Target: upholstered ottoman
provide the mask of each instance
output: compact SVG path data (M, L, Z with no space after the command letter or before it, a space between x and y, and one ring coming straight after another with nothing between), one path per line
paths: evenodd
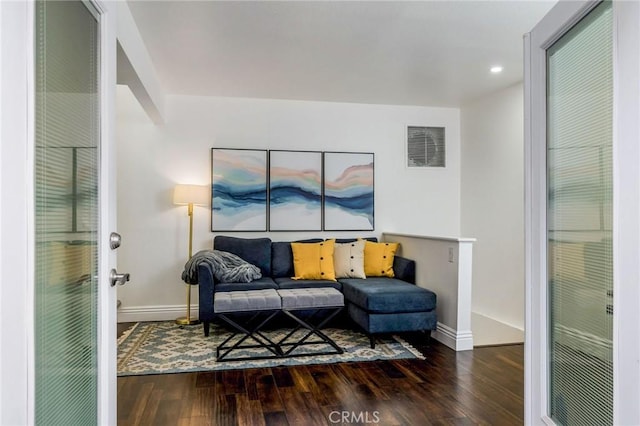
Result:
M374 334L423 330L430 335L430 331L435 329L437 325L436 304L436 297L435 293L410 283L392 278L382 278L373 277L365 279L342 279L344 297L347 301L349 317L369 335L371 347L375 347Z
M223 292L215 294L213 306L215 314L233 328L234 332L216 348L216 361L247 360L277 357L282 355L280 347L260 331L274 316L280 312L282 305L280 296L275 289L264 289L262 290L254 290ZM232 358L227 357L231 352L238 349L250 349L252 348L263 348L269 351L268 355L247 356ZM232 339L241 334L242 336L233 345L227 345ZM249 338L257 343L253 345L242 345Z
M344 297L342 293L334 288L313 288L281 289L277 291L282 301L282 312L296 322L297 326L277 343L282 350L283 356L303 356L310 355L309 351L295 354L295 350L303 345L329 345L334 349L327 351L322 350L312 352L313 355L319 355L343 353L343 351L330 337L323 333L320 329L344 308ZM308 330L304 335L293 338L296 332L302 328ZM320 319L315 316L319 313L329 314ZM307 340L313 335L317 336L320 340Z

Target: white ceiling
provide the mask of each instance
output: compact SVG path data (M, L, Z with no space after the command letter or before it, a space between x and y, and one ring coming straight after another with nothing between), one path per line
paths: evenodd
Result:
M413 105L444 106L458 107L465 102L522 81L523 34L531 30L556 1L387 1L335 1L128 1L165 93L177 94ZM495 64L503 65L504 71L500 75L489 74L489 68Z

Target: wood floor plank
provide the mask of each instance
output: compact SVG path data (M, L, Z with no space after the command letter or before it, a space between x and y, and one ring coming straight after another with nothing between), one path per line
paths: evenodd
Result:
M127 414L126 420L122 419L122 424L140 425L143 418L143 415L150 397L154 389L154 383L143 383L138 389L136 395L130 410Z
M151 426L161 424L174 424L176 425L180 423L180 418L182 402L181 400L170 399L166 400L159 398L155 407L153 413L149 412L147 417L140 424Z
M384 360L386 361L380 361L378 364L383 371L386 375L388 377L392 379L403 379L407 377L397 367L395 362Z
M215 405L217 396L217 392L215 391L215 387L207 387L203 388L197 388L190 401L190 417L196 417L213 418L215 411Z
M183 419L182 418L178 421L177 426L215 426L212 419L205 417L191 417L193 418Z
M284 367L276 367L271 369L273 374L276 385L279 388L290 387L294 386L293 378L288 368Z
M293 366L288 368L290 372L296 389L301 392L310 393L312 392L312 389L316 387L311 375L310 371L303 365L298 366Z
M319 406L328 406L339 405L343 399L339 396L347 393L342 386L344 384L338 380L334 371L332 370L331 365L310 365L308 368L316 386L312 388L312 392L319 402Z
M368 379L367 383L375 383L375 387L384 388L393 384L393 380L385 373L384 368L387 364L384 364L380 362L371 362L369 363L360 363L361 372Z
M490 380L478 379L474 379L472 376L460 377L460 386L472 393L479 399L484 402L487 406L493 407L497 410L504 410L512 414L523 415L523 397L513 394L509 391L494 384Z
M231 394L244 393L246 389L245 384L245 378L243 370L226 370L219 373L216 377L217 377L217 383L224 383L224 387L220 389L223 393L227 394Z
M336 365L351 386L358 388L361 386L367 387L359 390L365 393L370 392L374 399L388 400L389 398L384 389L379 383L378 378L375 374L371 374L372 369L361 368L360 363L341 363Z
M252 369L244 369L245 385L246 391L248 396L250 400L260 400L260 396L258 392L258 382L261 377L271 375L271 370L267 368L256 368ZM220 382L217 386L224 386L224 382Z
M236 394L218 394L213 398L214 406L214 425L238 425L237 411Z
M196 382L195 386L199 388L204 387L214 387L217 381L217 377L220 373L216 371L209 371L207 372L201 372L197 373L196 378Z
M289 426L286 416L285 412L281 411L277 412L273 412L265 413L264 417L266 426Z
M278 412L284 412L284 407L277 387L273 375L269 374L270 375L263 375L259 377L256 382L257 394L262 406L262 408L265 413Z
M265 426L264 414L262 408L261 402L257 400L250 400L246 394L238 394L236 397L236 402L237 412L236 410L237 424L240 426Z
M488 424L522 424L523 418L521 414L508 411L492 400L492 395L483 394L481 389L476 392L476 389L468 390L461 387L456 394L456 399L462 410L467 416L479 423Z
M299 425L318 426L327 424L323 420L323 416L320 408L315 402L314 398L309 398L309 394L299 393L294 387L287 387L280 390L280 394L286 409L285 414L290 425Z

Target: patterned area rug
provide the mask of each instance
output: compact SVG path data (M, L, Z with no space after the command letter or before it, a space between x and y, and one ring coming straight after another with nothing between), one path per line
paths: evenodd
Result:
M118 339L118 376L177 373L218 370L270 367L288 365L313 364L415 358L424 359L420 352L395 335L376 339L376 349L371 349L366 335L357 331L333 328L328 328L321 330L329 336L344 350L343 354L298 357L247 361L234 361L216 362L216 346L231 334L228 330L212 323L210 337L204 337L202 326L179 327L173 322L146 322L135 324ZM264 349L256 348L233 352L233 357L243 354L259 355L264 353ZM283 329L264 332L275 341L289 330ZM330 347L324 344L299 347L296 351L321 350ZM250 338L245 343L250 343Z

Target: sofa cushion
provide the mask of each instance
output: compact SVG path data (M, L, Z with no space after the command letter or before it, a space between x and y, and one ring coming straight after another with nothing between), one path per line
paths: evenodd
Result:
M378 313L396 313L430 311L436 308L436 294L428 290L394 278L370 277L365 280L361 279L341 279L344 296L350 302L369 312Z
M304 279L322 279L335 281L334 256L334 252L335 240L329 240L311 244L305 243L291 243L293 254L295 276L293 278L297 280Z
M342 287L341 283L336 281L322 280L295 280L291 278L285 277L275 278L275 281L279 289L307 288L318 288L329 287L334 288L341 291Z
M276 278L285 277L289 278L294 276L294 272L293 255L291 246L291 242L288 241L284 242L272 242L271 249L272 257L271 261L272 277ZM315 243L323 241L322 239L309 239L307 240L301 240L296 242L305 243Z
M271 240L268 238L260 238L252 239L223 236L216 236L214 239L214 249L228 252L238 256L247 262L260 268L262 275L267 277L271 276Z
M279 287L272 278L266 277L261 278L247 283L219 283L215 284L214 291L217 292L240 291L249 290L276 289Z

